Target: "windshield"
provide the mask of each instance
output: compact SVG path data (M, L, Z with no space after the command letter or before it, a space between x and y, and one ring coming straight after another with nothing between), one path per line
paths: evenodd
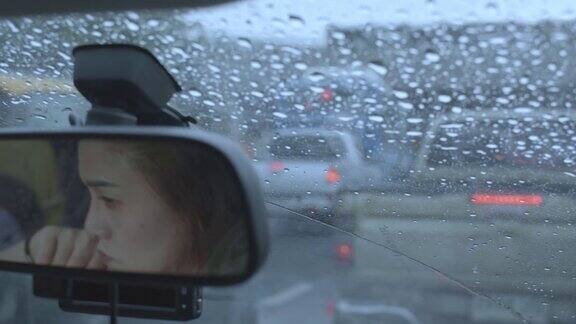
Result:
M152 52L184 89L168 103L175 109L198 120L198 126L235 140L252 159L266 197L272 241L270 258L253 280L233 288L204 288L203 315L196 323L515 323L572 323L576 321L576 196L575 71L576 4L567 0L500 1L420 0L407 1L247 0L210 8L89 13L15 18L0 20L0 127L68 127L71 114L83 120L90 105L74 88L72 48L84 44L128 43L143 46ZM61 310L57 300L34 297L32 276L2 272L0 322L35 323L107 322L105 316L67 313ZM23 240L24 233L13 234L20 222L0 208L0 246L10 246ZM67 202L78 198L72 193L50 207L65 212ZM126 323L154 323L158 320L126 319Z

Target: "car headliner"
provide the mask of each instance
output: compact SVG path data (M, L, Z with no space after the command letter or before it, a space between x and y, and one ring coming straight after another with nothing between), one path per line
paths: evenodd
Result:
M17 1L0 1L0 17L11 17L27 15L50 14L57 14L79 12L114 11L148 9L193 8L212 6L237 1L235 0L89 0L85 1L71 0L52 0L48 1L26 0L21 0Z

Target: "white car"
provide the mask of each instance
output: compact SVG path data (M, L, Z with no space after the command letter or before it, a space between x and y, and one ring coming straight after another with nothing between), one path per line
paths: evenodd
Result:
M379 176L378 169L365 163L355 138L350 134L342 132L316 128L305 129L284 129L276 132L264 141L262 157L262 161L257 163L257 169L263 183L268 200L306 215L331 224L346 227L354 226L353 215L339 213L338 208L341 204L341 195L346 192L362 190L362 186L366 186L377 181Z

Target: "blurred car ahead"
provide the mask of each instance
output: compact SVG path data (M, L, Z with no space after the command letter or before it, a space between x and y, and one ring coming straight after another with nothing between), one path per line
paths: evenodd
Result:
M256 165L259 174L264 182L265 193L269 200L292 210L321 221L343 228L349 228L355 225L354 214L341 214L338 208L341 204L341 195L345 192L358 191L368 184L377 181L379 174L375 167L367 165L363 160L362 154L353 136L347 133L317 128L307 129L286 129L278 131L272 136L266 139L262 161Z
M576 251L563 248L576 244L576 236L572 225L576 216L576 176L575 172L576 149L573 144L576 139L576 118L575 114L556 111L535 114L525 107L508 111L473 113L442 116L432 124L409 177L405 179L400 187L373 195L367 194L360 198L350 196L344 200L346 205L356 200L356 209L371 211L358 221L360 235L385 238L386 244L400 252L414 257L440 270L449 269L453 277L473 287L481 284L487 291L508 298L511 304L534 315L534 322L546 322L546 313L538 299L529 297L537 287L545 287L554 293L555 303L550 304L551 312L570 308L572 295L576 294L576 282L569 282L571 262L576 256ZM365 256L361 249L357 247L358 269L377 269L379 260ZM495 321L503 319L490 312L472 308L471 312L479 316L479 320ZM388 271L381 279L396 280L407 275L400 266L396 271ZM450 253L434 253L442 249L450 249ZM559 250L564 258L555 258Z

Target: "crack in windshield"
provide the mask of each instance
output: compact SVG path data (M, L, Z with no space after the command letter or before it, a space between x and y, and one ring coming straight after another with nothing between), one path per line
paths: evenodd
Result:
M515 316L525 323L530 321L520 313L512 308L512 306L507 305L488 295L478 291L470 287L466 284L437 268L403 252L397 249L369 238L362 236L350 231L345 230L333 225L325 223L321 221L308 216L276 203L270 201L266 201L267 204L280 208L290 213L329 229L363 241L383 248L397 255L405 258L418 264L435 273L445 279L453 283L462 289L475 296L487 299L491 302L510 311Z

